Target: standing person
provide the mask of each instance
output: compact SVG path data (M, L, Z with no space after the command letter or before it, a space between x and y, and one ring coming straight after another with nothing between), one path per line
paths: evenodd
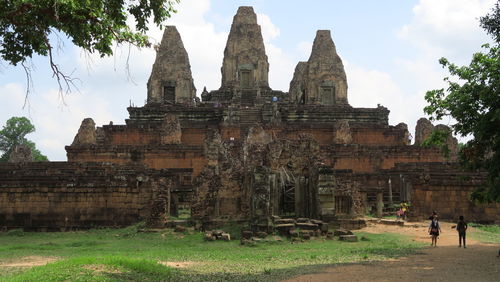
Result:
M401 207L396 213L397 221L399 221L402 217L402 212L403 214Z
M434 215L429 227L428 231L431 236L431 246L433 246L437 247L437 239L440 233L441 231L442 233L438 220L438 216L436 215Z
M464 220L464 216L459 216L459 220L456 227L459 237L459 247L461 247L462 246L462 242L463 240L463 247L466 248L466 231L468 227L467 223Z

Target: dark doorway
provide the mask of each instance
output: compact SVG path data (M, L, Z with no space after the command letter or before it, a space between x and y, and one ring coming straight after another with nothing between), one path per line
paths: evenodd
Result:
M350 214L352 203L351 197L347 196L335 196L335 210L336 214L346 215Z
M335 103L335 97L334 92L335 94L335 88L332 86L322 86L320 95L321 103L325 105L331 105Z
M175 102L175 86L164 86L164 101L167 102Z
M281 207L280 209L281 215L288 216L295 216L295 185L290 183L282 186L281 197Z
M248 70L242 70L241 73L241 87L244 88L249 88L250 86L250 71Z

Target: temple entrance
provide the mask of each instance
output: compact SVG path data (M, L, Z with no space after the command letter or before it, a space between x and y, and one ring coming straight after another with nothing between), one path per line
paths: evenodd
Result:
M281 215L286 216L295 216L296 212L295 211L295 185L292 184L282 185L282 188L280 202L280 211Z
M333 105L335 102L334 91L334 87L332 86L322 86L321 89L320 95L321 103L325 105Z
M249 88L251 85L250 81L250 73L252 73L248 70L242 70L241 73L241 88Z

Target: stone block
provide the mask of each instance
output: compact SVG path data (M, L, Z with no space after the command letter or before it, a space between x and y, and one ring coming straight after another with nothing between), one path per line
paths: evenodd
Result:
M231 239L231 237L229 233L222 233L220 239L224 241L230 241Z
M298 223L308 223L310 222L309 218L297 218L296 221Z
M180 225L176 225L174 231L180 233L181 233L186 231L186 227Z
M339 238L339 240L349 242L357 242L358 240L357 236L355 235L340 235Z
M295 227L295 224L278 224L280 225L275 225L275 229L281 234L284 235L288 234L289 231Z
M349 230L341 228L339 229L337 229L333 232L334 236L338 236L341 237L339 236L353 235L353 233Z
M311 219L310 222L314 224L320 225L323 224L323 221L314 219Z
M252 235L253 237L253 232L251 231L242 231L241 233L241 237L244 239L251 239Z
M317 224L309 223L301 223L297 222L296 225L296 227L304 230L316 230L318 229L318 225Z
M210 233L205 233L204 236L204 240L207 241L214 241L217 239Z
M278 225L285 224L295 224L295 220L293 219L279 219L274 221L274 224Z
M257 234L256 234L258 238L264 238L268 236L269 235L265 232L259 231L261 232L257 232Z

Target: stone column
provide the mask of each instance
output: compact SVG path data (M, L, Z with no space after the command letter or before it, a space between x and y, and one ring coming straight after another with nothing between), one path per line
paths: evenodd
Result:
M392 187L391 179L390 177L388 181L389 191L388 189L389 193L389 203L392 208L393 202Z
M382 191L378 191L376 196L377 204L377 217L381 218L383 215L383 209L384 205L383 200L383 193Z
M368 202L368 197L367 192L362 192L361 194L362 198L364 214L368 214L370 212Z

